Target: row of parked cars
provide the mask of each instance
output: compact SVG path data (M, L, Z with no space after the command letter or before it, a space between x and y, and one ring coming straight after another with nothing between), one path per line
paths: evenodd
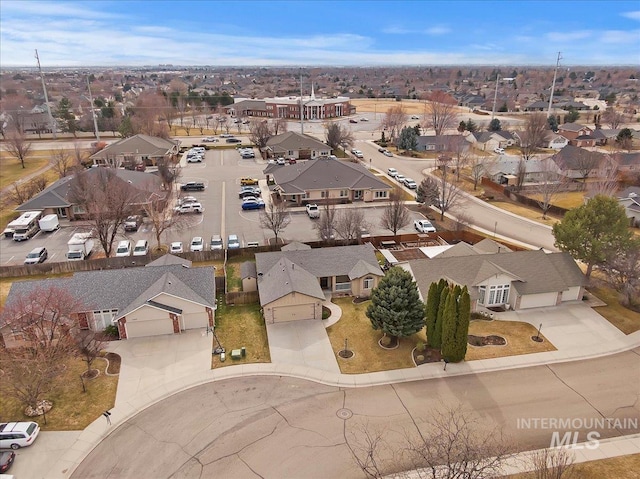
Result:
M201 146L197 147L193 147L189 150L188 150L186 158L188 163L200 163L204 160L205 154L205 148Z
M405 186L410 189L417 189L417 184L412 178L408 178L401 174L394 168L388 168L387 173L389 176L393 178L401 184Z
M205 250L205 243L203 237L194 237L191 242L189 247L189 251L193 252ZM212 235L209 245L211 251L220 250L224 250L224 244L220 235ZM237 249L241 247L240 241L237 235L231 234L228 235L227 248L230 249ZM176 254L184 252L184 247L182 242L173 242L170 246L170 253Z
M0 423L0 474L3 477L13 477L4 475L10 468L14 462L16 455L14 451L6 451L6 449L11 449L15 450L32 445L38 436L40 431L39 425L35 422L30 421L28 422L10 422Z

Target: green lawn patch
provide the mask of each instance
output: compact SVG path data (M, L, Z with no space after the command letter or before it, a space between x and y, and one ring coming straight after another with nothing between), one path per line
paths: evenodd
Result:
M243 305L226 305L223 297L219 297L216 313L216 323L215 332L222 346L226 351L226 361L222 363L219 355L213 355L212 360L212 368L216 368L240 364L271 362L270 356L266 328L258 303ZM236 360L231 359L231 350L246 347L246 357Z
M86 363L78 358L70 358L67 362L67 368L58 382L56 386L45 398L53 402L53 407L46 415L47 422L46 426L42 417L30 418L23 414L24 405L7 394L8 385L0 380L0 418L9 418L13 421L35 421L45 431L81 430L85 428L105 411L110 409L114 406L118 380L118 376L105 376L106 361L98 359L93 363L92 368L101 370L99 376L91 380L84 380L87 392L83 392L80 376L86 369Z
M20 161L3 151L0 155L0 188L4 188L18 180L28 175L33 173L48 164L49 159L43 157L33 158L33 153L29 157L25 159L25 168L22 168Z

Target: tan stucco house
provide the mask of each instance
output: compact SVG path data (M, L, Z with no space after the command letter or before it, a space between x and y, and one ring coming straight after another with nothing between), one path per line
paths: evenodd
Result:
M135 165L141 164L147 166L156 166L161 159L174 161L180 149L180 141L166 139L142 134L138 134L133 136L122 139L110 144L90 157L94 165L103 166L119 167L128 163Z
M284 248L278 252L256 253L257 286L264 317L267 323L272 323L296 320L322 319L322 304L326 298L335 295L362 297L368 297L384 274L377 262L373 246L369 244L361 245L313 249L296 244L293 249Z

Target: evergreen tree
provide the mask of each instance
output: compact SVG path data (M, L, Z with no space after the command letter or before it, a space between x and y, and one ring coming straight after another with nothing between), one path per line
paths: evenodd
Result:
M431 347L435 347L432 343L434 335L439 303L440 300L438 287L438 283L434 282L430 285L427 301L425 308L425 316L427 339L427 344Z
M119 127L118 131L122 138L126 138L130 137L134 135L134 131L131 119L128 115L123 117Z
M469 325L470 323L470 295L466 286L463 287L461 291L457 305L457 325L455 342L456 344L456 352L455 357L450 360L457 362L464 360L467 350Z
M417 287L410 273L401 268L393 267L387 273L376 288L372 291L371 303L367 309L366 314L375 330L380 330L392 337L405 337L413 335L424 327L424 313L423 304L420 300Z
M60 126L64 132L73 133L75 137L77 129L77 124L75 116L72 110L72 106L70 100L64 96L59 102L57 106L55 115L59 122Z
M463 133L466 129L466 122L462 121L461 121L458 126L457 130L459 131L457 132Z
M399 149L404 150L417 150L417 137L416 132L413 128L409 127L404 127L401 131L399 136L397 145Z
M441 291L440 298L436 320L433 335L433 339L430 344L435 348L441 348L442 344L443 328L443 315L448 294L449 294L449 287L444 287Z
M465 126L466 130L472 133L476 132L478 129L478 127L476 123L471 119L470 119L466 122Z
M441 351L442 357L451 362L456 362L455 359L457 356L456 340L457 322L457 311L456 290L448 287L449 292L446 296L446 299L442 315L442 332Z
M490 132L500 131L501 129L501 123L499 119L495 118L489 123L488 130Z

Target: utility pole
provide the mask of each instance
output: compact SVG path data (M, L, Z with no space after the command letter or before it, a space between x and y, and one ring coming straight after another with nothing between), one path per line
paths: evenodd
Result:
M302 79L302 69L300 69L300 116L301 134L304 134L304 113L303 98Z
M547 114L547 118L549 118L551 114L552 103L557 75L558 67L559 69L560 60L562 59L561 54L561 52L558 52L557 59L556 67L555 67L553 79L550 96L548 110Z
M95 112L93 99L90 87L89 76L87 76L87 83L89 96L90 106L92 114L93 120L96 139L99 143L100 139L99 133L96 116Z
M500 76L498 75L497 74L496 81L496 85L495 89L493 105L492 114L492 120L494 119L495 115L496 106L497 98L498 85L500 80Z
M35 51L35 58L37 59L37 63L42 83L43 90L45 99L45 103L47 110L49 118L50 125L52 132L54 141L57 137L57 131L56 123L51 112L49 104L48 95L42 71L38 54L37 49Z

